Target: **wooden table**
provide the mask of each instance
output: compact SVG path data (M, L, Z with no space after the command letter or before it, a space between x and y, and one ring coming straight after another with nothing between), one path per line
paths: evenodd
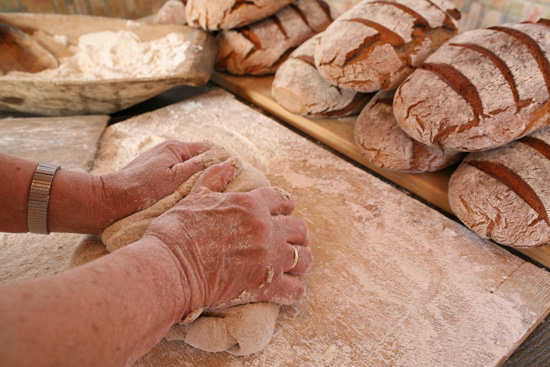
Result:
M189 140L209 139L225 146L266 173L272 183L291 192L298 201L296 214L306 218L310 229L315 265L306 277L310 289L304 301L297 306L283 308L271 346L261 354L245 358L203 353L178 342L162 342L138 362L137 366L243 366L292 365L301 366L383 366L387 365L428 366L496 366L501 364L548 314L550 307L550 275L492 243L480 239L455 221L445 217L305 138L301 137L260 113L236 101L225 92L208 88L191 91L192 97L181 103L110 126L102 138L102 146L120 147L108 152L102 149L95 163L94 174L121 165L130 157L166 138ZM402 228L415 227L416 232L406 233ZM152 101L136 109L149 107L157 102Z

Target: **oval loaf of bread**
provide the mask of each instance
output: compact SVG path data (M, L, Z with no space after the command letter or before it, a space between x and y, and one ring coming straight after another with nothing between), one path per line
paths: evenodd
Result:
M186 7L186 15L189 25L202 28L209 31L214 31L241 27L255 22L270 16L294 1L295 0L193 0L188 0Z
M394 118L392 107L393 99L395 91L380 91L373 97L359 115L356 122L354 136L356 144L363 155L376 166L389 170L412 173L429 172L440 170L457 162L463 157L464 153L446 150L441 148L430 147L416 141L403 132Z
M297 0L270 17L246 27L221 31L217 36L219 50L215 65L216 69L238 75L260 75L273 74L293 50L314 35L324 30L338 15L337 11L323 0Z
M315 52L315 63L322 76L330 82L341 87L363 92L371 92L394 89L440 45L458 33L456 20L452 17L459 14L451 0L390 0L384 1L364 0L342 15L330 25Z
M399 124L412 137L428 145L445 147L449 149L467 151L479 151L499 147L550 124L550 27L548 21L533 23L509 24L465 32L453 38L430 56L422 67L416 70L398 89L394 104L394 112Z
M550 129L542 129L502 147L487 151L471 153L467 155L463 162L453 174L449 183L449 200L452 210L463 223L479 235L501 244L516 247L534 247L550 243L550 223L549 219L550 205Z
M305 42L291 53L290 57L280 66L275 75L272 85L272 95L281 106L292 113L315 117L339 117L358 114L368 101L372 95L343 89L331 84L321 77L314 64L313 57L315 48L318 43L320 35L318 34Z

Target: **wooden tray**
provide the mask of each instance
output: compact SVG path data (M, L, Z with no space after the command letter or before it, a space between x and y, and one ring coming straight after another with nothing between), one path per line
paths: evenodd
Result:
M258 77L242 77L229 75L224 73L214 72L211 77L212 81L235 94L256 105L262 109L330 147L356 162L373 171L418 196L449 214L453 215L449 205L447 190L450 176L454 168L452 167L435 173L411 174L389 171L378 167L369 162L360 152L356 146L353 137L355 117L351 117L336 119L312 119L291 113L283 108L273 99L271 92L272 76ZM550 267L550 246L544 246L533 249L515 249L547 267Z

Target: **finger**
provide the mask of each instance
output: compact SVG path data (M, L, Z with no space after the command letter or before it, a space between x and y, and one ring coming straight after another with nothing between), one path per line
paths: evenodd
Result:
M190 194L198 194L208 192L222 192L226 187L240 172L241 168L241 164L239 160L235 158L231 158L224 162L208 167L198 179L191 191Z
M291 214L295 207L295 202L292 196L288 193L281 189L273 187L262 187L264 188L259 188L252 191L253 195L260 195L263 201L267 203L269 207L271 215L287 215Z
M276 216L274 219L276 225L280 230L286 237L286 242L295 245L306 246L309 242L309 235L307 227L303 219L295 216Z
M296 275L300 275L304 274L308 272L311 266L313 259L311 252L307 247L301 246L296 246L290 245L288 252L289 252L288 259L285 265L284 269L290 274Z
M220 147L210 142L184 142L176 140L168 140L154 147L161 150L166 149L170 151L182 161L185 161L191 158L210 150L215 149L220 149Z
M271 301L280 304L287 305L294 304L300 301L305 293L306 287L304 282L297 278L286 274L284 274L280 277L264 287L257 297L258 301Z
M195 174L215 164L224 162L232 156L225 149L219 149L213 148L190 159L180 163L178 163L171 167L171 172L172 172L174 181L180 184L186 181Z
M286 305L294 304L300 301L305 293L306 288L305 283L299 279L288 275L284 274L271 283L265 284L260 288L256 290L246 292L244 298L242 295L232 300L216 306L214 307L227 307L254 302L269 301Z

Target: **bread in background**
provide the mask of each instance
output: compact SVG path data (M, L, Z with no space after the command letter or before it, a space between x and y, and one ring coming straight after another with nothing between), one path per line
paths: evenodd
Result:
M245 1L235 0L187 0L186 15L190 26L201 28L208 31L214 31L241 27L255 22L270 16L294 1L295 0L249 0Z
M237 75L263 75L274 74L277 69L294 49L316 34L323 31L338 15L335 9L331 7L323 0L297 0L270 17L245 27L221 31L217 36L219 48L218 56L214 67L220 71L225 71Z
M442 0L438 1L443 8L428 0L393 0L386 1L364 0L343 14L329 26L315 52L315 63L322 76L334 85L362 92L371 92L394 89L417 67L421 65L428 56L444 42L458 33L458 27L455 17L457 12L451 0Z
M398 125L393 114L392 104L395 91L380 91L372 98L359 115L356 122L354 133L355 142L361 153L371 162L378 167L394 171L410 173L432 172L440 170L455 164L463 158L464 153L452 151L440 148L429 147L409 137Z
M430 56L422 67L416 70L397 90L394 105L394 112L399 124L411 137L428 145L463 151L480 151L499 147L550 124L550 27L547 20L536 23L509 24L465 32L453 38Z
M504 245L516 247L536 247L550 243L550 223L549 219L550 203L550 129L546 128L533 133L523 138L496 149L468 154L457 170L452 174L449 184L449 201L452 210L462 222L480 236Z
M305 42L292 52L290 56L277 70L272 84L272 96L285 109L293 113L311 117L340 117L358 114L373 95L340 88L331 84L321 77L315 66L313 58L314 50L319 41L320 33Z

